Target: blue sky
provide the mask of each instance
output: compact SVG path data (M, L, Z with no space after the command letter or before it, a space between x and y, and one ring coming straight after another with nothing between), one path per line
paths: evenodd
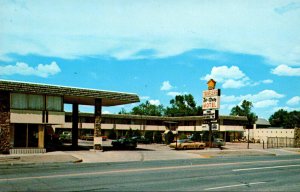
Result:
M254 103L253 111L261 117L267 118L280 108L288 110L300 110L300 1L254 1L210 1L206 0L188 1L77 1L71 1L8 1L2 0L0 10L0 79L52 84L88 88L137 93L142 102L148 100L152 103L167 106L174 95L190 93L194 96L197 103L201 105L202 91L206 89L206 81L213 77L217 82L217 87L222 90L221 105L221 115L229 114L231 108L246 99ZM138 104L104 108L103 113L117 113L123 108L129 110ZM90 111L92 107L81 107L80 111Z

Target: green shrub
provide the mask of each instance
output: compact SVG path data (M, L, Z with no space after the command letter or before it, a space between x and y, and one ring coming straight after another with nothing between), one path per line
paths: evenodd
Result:
M172 131L170 131L166 134L165 135L165 144L169 144L173 142L174 138L174 133L173 135Z
M146 131L144 137L150 141L152 144L153 140L153 131Z
M133 131L131 128L126 132L125 136L128 138L130 138L134 136Z
M157 143L162 143L162 136L161 132L157 131L154 133L154 142Z
M142 136L141 131L139 130L134 130L133 132L133 136L139 137Z
M196 141L201 141L202 140L201 137L200 132L194 132L192 137L191 140Z
M116 139L117 137L117 135L115 129L111 129L109 132L108 137L108 139Z
M187 139L187 135L183 134L180 134L179 139L180 140Z

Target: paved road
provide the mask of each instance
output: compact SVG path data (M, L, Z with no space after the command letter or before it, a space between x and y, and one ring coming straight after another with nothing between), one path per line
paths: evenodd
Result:
M299 191L300 187L300 156L279 156L275 157L267 156L260 156L258 157L245 157L177 160L141 162L113 163L70 164L58 164L36 165L0 166L0 191Z

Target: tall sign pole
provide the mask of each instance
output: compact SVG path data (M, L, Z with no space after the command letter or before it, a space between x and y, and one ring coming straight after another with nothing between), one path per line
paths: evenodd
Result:
M203 101L202 105L203 113L203 118L208 121L209 129L209 146L212 147L212 121L217 121L219 117L220 99L221 94L221 90L219 89L215 89L216 83L217 82L212 79L211 79L207 82L208 88L208 90L203 91ZM217 126L216 126L217 128L219 127Z

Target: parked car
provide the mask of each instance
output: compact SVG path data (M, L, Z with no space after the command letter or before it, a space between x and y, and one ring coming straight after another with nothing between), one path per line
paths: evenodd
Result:
M215 147L222 148L220 147L225 146L225 143L223 139L218 138L214 138L213 144L212 142L213 147Z
M113 142L111 143L114 148L129 149L135 149L137 146L137 141L134 139L126 138L122 138L120 139L111 141Z
M136 136L131 138L137 141L137 143L147 144L150 144L151 142L151 141L143 136Z
M185 140L177 140L177 148L176 146L176 142L170 144L169 146L170 148L181 149L185 149L183 150L190 149L204 149L205 147L205 143L201 142L197 142L187 139L183 139Z
M94 135L90 134L85 134L87 135L82 135L81 138L83 140L90 140L90 141L94 139Z
M59 135L59 139L62 143L63 142L67 143L72 141L72 133L68 131L63 131L62 134Z

